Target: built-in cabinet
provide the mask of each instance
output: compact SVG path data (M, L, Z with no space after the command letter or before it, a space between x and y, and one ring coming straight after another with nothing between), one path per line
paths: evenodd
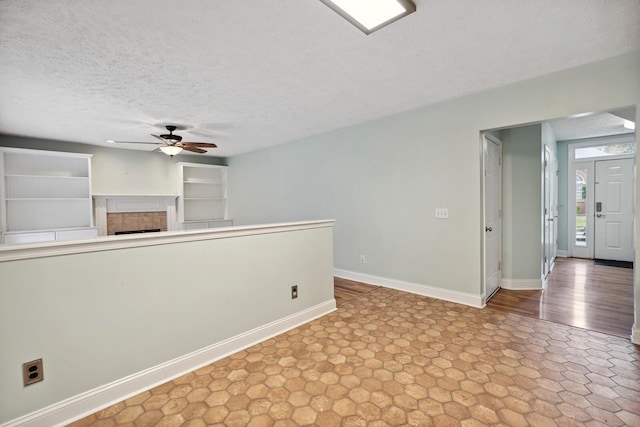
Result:
M181 162L177 164L179 184L178 213L178 221L182 224L182 228L186 230L192 229L222 227L234 225L227 215L227 166L221 166Z
M8 148L0 148L0 175L2 179L0 186L0 232L4 244L45 242L46 241L79 239L95 237L97 233L96 227L92 227L92 209L90 167L91 155Z

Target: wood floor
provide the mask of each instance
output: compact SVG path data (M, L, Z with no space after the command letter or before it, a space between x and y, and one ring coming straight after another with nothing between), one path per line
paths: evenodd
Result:
M487 306L499 310L537 318L626 338L630 335L633 323L633 269L595 265L593 260L570 258L558 258L553 270L549 275L542 291L511 291L502 289L488 302Z
M336 277L334 277L334 296L337 306L341 306L343 303L379 288L379 286L370 285L359 282Z
M509 312L626 338L630 335L634 320L633 275L633 269L595 265L593 260L558 258L554 268L547 278L544 289L540 291L511 291L502 289L488 302L487 306L503 312ZM370 292L379 287L336 277L334 281L334 295L338 306L352 299Z

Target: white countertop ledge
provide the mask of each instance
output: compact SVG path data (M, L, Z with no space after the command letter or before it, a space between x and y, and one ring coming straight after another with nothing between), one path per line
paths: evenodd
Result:
M278 233L321 228L333 227L335 220L318 220L310 221L226 227L194 230L121 235L115 236L106 236L85 240L63 241L32 244L0 246L0 262L92 252L104 251L196 241L222 239L263 234Z

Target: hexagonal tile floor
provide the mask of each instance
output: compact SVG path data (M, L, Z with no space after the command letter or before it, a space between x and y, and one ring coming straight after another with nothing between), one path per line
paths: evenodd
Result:
M640 348L620 338L488 309L481 310L384 288L380 288L344 304L335 312L75 422L70 426L304 426L390 426L405 425L428 426L572 426L585 425L640 426Z

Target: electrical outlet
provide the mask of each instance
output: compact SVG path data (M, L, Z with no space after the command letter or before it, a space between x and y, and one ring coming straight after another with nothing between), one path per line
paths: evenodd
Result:
M25 387L30 385L44 380L43 365L43 359L38 359L28 362L27 362L22 365L23 377L23 383Z
M360 263L364 264L365 262L366 264L366 260L365 255L361 255L360 258Z
M296 299L298 296L298 287L297 285L293 285L291 288L291 299Z
M448 208L436 208L435 211L435 218L442 219L448 219Z

